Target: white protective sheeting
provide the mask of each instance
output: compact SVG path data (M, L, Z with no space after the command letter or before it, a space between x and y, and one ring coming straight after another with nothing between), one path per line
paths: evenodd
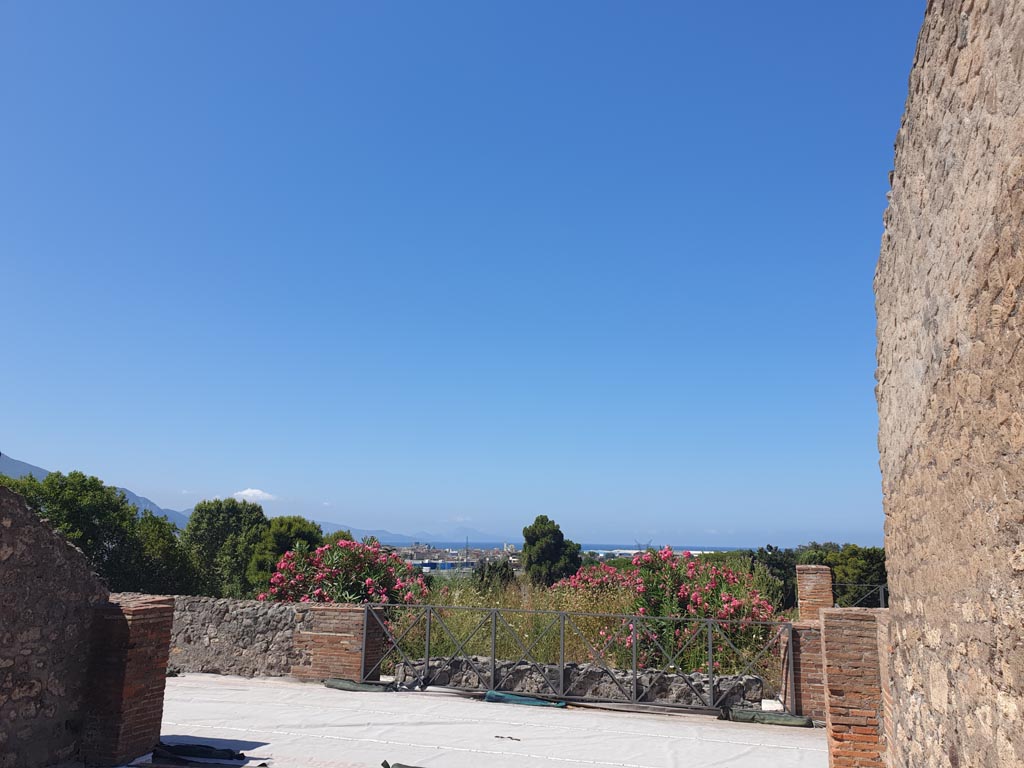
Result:
M257 679L192 674L167 680L162 739L171 743L199 742L237 749L273 768L341 768L379 766L383 760L428 768L508 768L530 766L545 768L696 768L722 766L825 768L828 764L824 731L717 721L710 716L624 713L582 708L557 709L486 703L443 691L382 693L345 692L284 679Z

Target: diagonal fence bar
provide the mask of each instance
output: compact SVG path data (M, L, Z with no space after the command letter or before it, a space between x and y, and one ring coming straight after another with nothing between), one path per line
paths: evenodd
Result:
M396 684L475 690L491 689L523 693L552 700L643 705L705 712L724 707L760 708L762 698L781 700L776 707L792 713L795 703L792 686L782 692L783 679L792 679L792 629L790 623L687 617L657 617L633 615L446 606L367 606L366 623L384 634L384 654L369 670L364 667L363 680L374 674L392 675Z

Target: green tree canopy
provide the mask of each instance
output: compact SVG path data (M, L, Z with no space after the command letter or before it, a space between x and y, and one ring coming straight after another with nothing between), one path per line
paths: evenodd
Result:
M196 505L181 538L181 543L187 552L197 576L197 589L202 594L219 597L248 597L253 591L253 586L248 577L248 567L256 548L268 526L268 522L260 505L230 498L203 501Z
M576 572L581 565L580 545L565 538L558 524L544 515L539 515L531 525L524 527L523 563L526 574L533 583L548 586L560 579Z
M196 588L195 577L191 563L179 540L177 527L162 516L154 515L150 510L143 510L136 522L137 535L142 548L143 566L138 575L137 584L132 590L152 594L193 594Z
M302 541L311 549L319 547L324 539L320 525L301 516L292 515L271 518L255 549L248 568L248 579L253 586L261 590L268 581L282 555L286 552L295 548L297 542Z
M128 502L121 491L105 484L96 477L75 471L66 475L58 472L50 473L41 481L31 476L16 479L0 476L0 483L25 497L30 507L70 541L81 549L98 575L103 578L112 591L135 591L153 593L187 593L192 585L191 570L177 539L175 525L145 510L140 517L136 507Z
M473 571L473 580L480 591L485 594L491 594L500 592L516 580L514 569L508 557L493 561L481 561Z
M782 548L769 544L752 552L752 557L755 564L759 564L772 576L781 582L781 608L787 610L796 606L796 570L797 558L795 550L791 548Z
M345 529L340 529L331 533L327 534L323 537L323 544L336 544L339 540L354 541L353 537L350 531Z

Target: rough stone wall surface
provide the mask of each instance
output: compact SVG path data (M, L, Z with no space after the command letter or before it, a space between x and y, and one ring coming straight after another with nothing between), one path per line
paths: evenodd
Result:
M911 75L905 112L897 138L895 168L876 278L879 440L886 522L887 565L891 590L892 695L896 715L889 753L894 766L1024 766L1024 333L1024 4L1018 0L932 0L927 7Z
M0 487L0 768L35 768L70 760L77 752L84 716L83 705L92 616L95 605L106 602L107 590L92 572L83 554L39 520L18 495Z
M892 696L892 647L890 639L890 614L888 609L878 612L877 619L878 630L876 639L878 651L881 700L882 710L882 723L881 746L887 757L886 765L891 765L887 746L894 741L894 721L895 715L894 702Z
M883 710L878 637L878 617L885 609L842 608L821 610L822 646L824 665L827 738L830 768L885 768L885 741L883 735Z
M288 676L294 668L307 667L311 662L310 650L295 643L295 634L305 630L309 615L306 604L292 604L186 596L174 596L174 618L169 668L177 672L204 672L243 676Z

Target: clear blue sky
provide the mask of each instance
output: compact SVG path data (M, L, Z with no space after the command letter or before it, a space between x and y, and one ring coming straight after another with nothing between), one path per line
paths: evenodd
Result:
M255 488L275 497L265 508L370 528L440 532L460 524L505 537L543 512L578 541L757 545L827 539L880 543L883 520L875 434L873 277L893 151L924 2L884 0L851 3L357 2L63 3L0 0L0 320L5 344L0 379L0 451L52 470L82 469L178 510L204 498Z

